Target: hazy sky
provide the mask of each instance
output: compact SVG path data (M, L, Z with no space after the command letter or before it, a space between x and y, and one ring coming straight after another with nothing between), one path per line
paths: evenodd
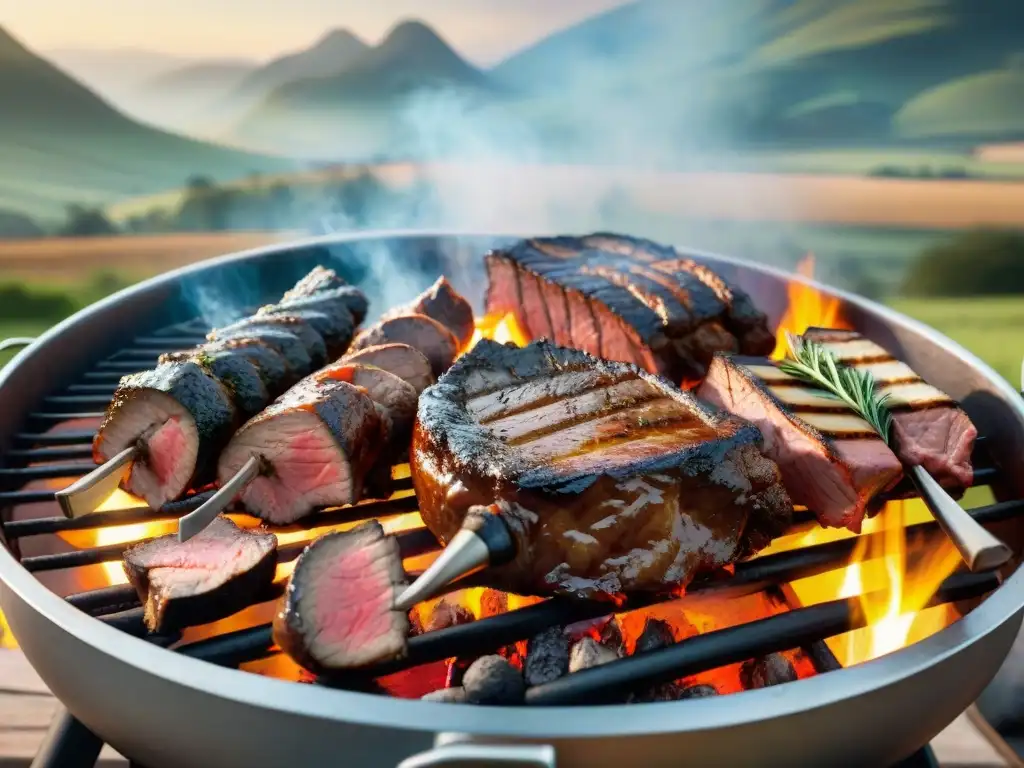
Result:
M399 19L416 17L432 25L464 55L479 63L491 63L556 29L623 3L628 0L85 0L12 0L0 16L0 22L36 50L79 48L136 48L192 56L266 58L307 45L330 27L346 27L374 43Z

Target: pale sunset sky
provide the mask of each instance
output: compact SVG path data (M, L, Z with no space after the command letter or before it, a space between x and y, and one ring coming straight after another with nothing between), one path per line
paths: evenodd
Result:
M196 58L250 58L262 60L309 45L327 29L344 26L374 44L400 19L417 18L431 25L463 55L479 64L490 64L556 30L623 3L628 0L85 0L14 0L0 15L0 23L36 50L134 48Z

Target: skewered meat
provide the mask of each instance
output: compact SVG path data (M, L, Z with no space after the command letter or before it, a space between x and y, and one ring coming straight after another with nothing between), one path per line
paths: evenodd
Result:
M178 497L190 487L198 487L212 480L217 456L237 423L237 414L229 391L203 367L192 361L160 363L157 368L123 378L100 426L93 448L96 463L103 463L130 446L139 445L141 455L133 462L125 487L131 492L144 498L154 510Z
M273 623L273 640L300 665L315 672L358 667L396 657L404 653L409 624L407 614L393 610L394 601L406 582L397 541L385 535L379 522L372 520L345 532L333 532L323 535L308 546L298 559Z
M345 306L337 302L322 301L317 303L317 298L311 298L273 305L264 306L257 312L257 317L276 316L290 316L298 318L306 323L323 338L328 360L334 360L343 355L354 334L355 322L351 311ZM310 304L315 304L316 308L311 308Z
M299 310L291 314L267 313L210 333L216 339L193 349L162 355L156 369L122 379L94 441L93 452L95 460L103 463L127 447L138 449L125 487L156 508L181 495L187 489L211 481L217 454L233 429L283 391L284 387L311 373L314 356L325 356L327 343L314 324L320 316L348 313L347 302L358 303L359 292L350 287L336 287L337 279L332 271L319 268L295 288L291 301L320 301L319 309ZM340 321L321 325L340 334L329 339L332 348L344 348L353 333L353 322ZM327 286L322 292L307 296L305 291Z
M760 453L761 434L750 424L713 409L635 366L605 361L543 341L519 349L484 340L462 357L438 383L421 394L410 461L423 521L442 543L450 541L472 506L487 503L506 520L516 539L517 555L513 562L489 570L490 585L522 594L563 594L586 598L632 591L657 591L686 585L697 572L721 567L760 547L787 527L793 510L779 480L777 467Z
M458 340L460 348L465 346L470 340L474 331L474 320L472 308L468 301L457 292L443 275L426 290L406 305L389 311L380 318L385 319L411 314L420 314L430 317L448 328Z
M237 431L221 454L218 466L218 481L222 484L234 476L251 457L259 457L261 472L241 493L240 501L249 513L276 524L287 524L306 516L320 506L351 504L360 498L365 478L383 447L387 434L376 404L363 390L345 381L312 375L301 381Z
M367 347L343 356L342 362L373 366L390 372L412 385L418 394L435 382L429 361L420 351L407 344L393 343Z
M284 331L296 337L301 344L309 360L306 369L322 366L326 362L327 354L326 345L322 336L306 321L296 315L288 314L264 314L246 318L223 328L211 331L207 338L212 341L255 335L257 338L262 330Z
M350 313L354 323L357 325L363 322L368 310L368 301L364 294L357 288L345 285L308 293L295 293L291 291L287 292L277 306L283 309L298 309L319 311L327 313L337 307L343 307Z
M152 632L208 623L228 616L256 602L273 581L277 559L277 543L275 535L266 532L241 530L227 517L218 517L205 529L187 542L179 542L175 534L160 537L128 547L123 556L124 570L144 606L144 621Z
M393 343L404 343L420 351L430 362L433 376L440 376L452 363L459 351L459 342L450 330L437 321L424 315L414 314L407 314L383 320L358 334L352 343L350 351L355 352L369 347Z
M819 390L779 370L773 361L763 358L739 358L717 355L696 395L756 424L764 435L764 453L778 464L786 489L794 501L814 511L823 527L844 527L858 533L869 502L878 494L892 487L903 476L900 461L869 425L845 405Z
M317 382L342 381L351 384L368 395L376 407L384 428L385 442L392 444L407 442L416 413L418 394L414 387L396 375L383 369L356 363L340 362L317 371L313 376Z
M853 331L813 328L804 333L804 338L821 343L843 363L870 372L874 377L879 394L888 395L887 405L893 417L892 432L898 457L908 466L920 465L941 484L954 491L962 491L973 484L972 454L977 431L967 415L948 395L925 382L906 364L897 360L883 348Z
M754 307L749 296L706 267L681 256L674 249L647 241L614 234L596 234L585 237L534 238L486 255L489 284L485 307L489 314L513 313L520 327L534 339L546 337L560 345L577 348L606 359L633 363L652 373L664 374L674 381L702 379L715 352L739 352L753 355L768 354L775 346L774 336L767 328L765 316Z

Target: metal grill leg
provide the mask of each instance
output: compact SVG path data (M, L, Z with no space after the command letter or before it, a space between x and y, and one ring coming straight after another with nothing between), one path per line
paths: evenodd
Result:
M61 707L54 717L43 743L29 768L94 768L103 747L103 741Z

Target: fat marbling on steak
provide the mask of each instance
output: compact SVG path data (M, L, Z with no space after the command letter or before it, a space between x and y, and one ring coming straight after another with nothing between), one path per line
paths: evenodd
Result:
M764 451L779 467L786 488L794 502L809 507L824 527L844 527L858 533L869 504L876 495L892 487L902 477L902 467L897 457L866 421L827 393L779 370L775 362L766 358L743 358L716 354L705 380L696 391L697 396L757 425L764 438Z
M892 431L897 455L908 466L920 465L941 484L953 492L961 492L973 484L972 456L977 430L967 415L952 398L926 382L904 363L895 359L888 351L854 331L813 328L804 333L804 338L822 344L842 363L871 373L876 383L876 391L887 398L886 404L893 417Z
M513 313L520 327L533 339L547 338L562 346L578 348L606 359L633 363L650 372L661 374L676 382L701 380L715 352L767 354L775 347L775 336L768 330L765 315L756 309L748 295L709 269L669 248L646 240L613 234L598 233L584 237L532 238L486 255L489 282L485 306L489 314Z
M504 515L519 543L516 560L489 573L493 586L524 594L562 594L585 598L641 591L660 591L686 585L697 572L716 569L761 548L788 527L792 510L774 463L762 455L757 427L706 405L663 380L626 363L602 361L586 353L541 341L520 348L484 340L467 353L433 386L420 395L410 467L423 521L442 543L448 543L473 505L489 506Z

